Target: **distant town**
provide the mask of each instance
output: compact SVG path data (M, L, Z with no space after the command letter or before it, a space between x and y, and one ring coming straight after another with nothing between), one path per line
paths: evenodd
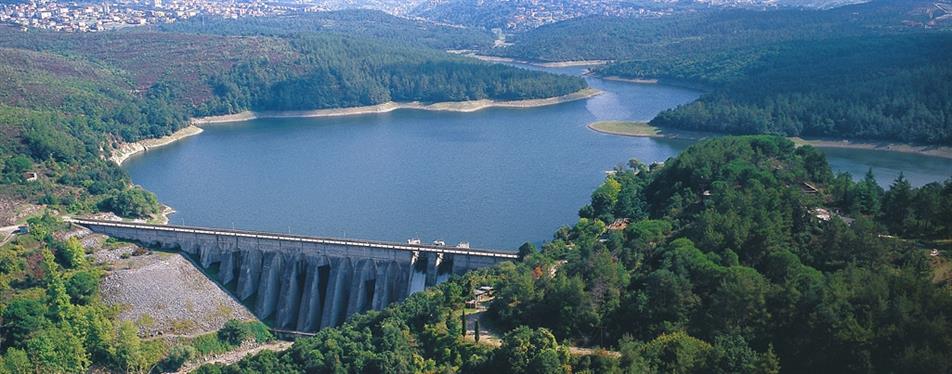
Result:
M0 23L18 26L24 31L34 29L68 32L85 32L111 30L125 27L172 23L203 15L235 19L246 17L254 17L284 15L293 12L302 12L320 10L315 7L306 7L259 1L239 2L229 2L202 0L112 0L99 3L82 2L33 1L26 3L0 5Z
M650 0L630 2L621 2L609 0L518 0L507 2L480 4L486 24L473 24L456 17L461 9L459 4L415 0L405 1L384 1L357 3L347 0L264 1L176 0L107 0L99 2L85 1L60 2L55 0L32 0L27 2L0 5L0 23L16 26L25 31L33 29L67 32L82 32L101 31L136 26L172 23L200 16L219 17L229 19L276 16L310 12L358 8L374 9L404 17L442 23L498 28L508 31L524 31L548 24L584 16L661 17L694 10L698 7L746 7L761 8L778 6L777 0L695 0L681 3L675 0ZM828 0L848 2L852 0Z

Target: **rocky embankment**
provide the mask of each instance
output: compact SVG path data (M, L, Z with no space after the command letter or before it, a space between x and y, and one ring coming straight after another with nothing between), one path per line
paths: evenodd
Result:
M133 322L139 328L140 336L149 337L192 335L216 331L230 319L251 320L255 318L250 311L209 279L181 254L153 251L132 243L112 240L103 235L93 233L86 228L77 227L66 232L57 234L57 239L63 240L75 236L86 249L91 262L104 265L108 270L100 285L100 295L105 303L120 308L119 319Z
M243 306L232 298L211 281L180 254L157 252L142 255L134 258L135 248L122 247L117 250L123 253L118 261L130 262L129 267L112 271L104 278L100 289L104 300L107 304L121 306L120 319L134 321L143 336L174 335L184 335L218 330L229 319L251 320L255 317Z

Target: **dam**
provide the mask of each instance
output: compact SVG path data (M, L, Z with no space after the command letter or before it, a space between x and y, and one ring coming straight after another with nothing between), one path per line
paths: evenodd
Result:
M432 245L304 236L236 230L79 219L69 219L71 223L85 227L94 232L151 246L184 252L244 304L249 306L259 319L270 322L273 328L303 332L313 332L325 327L338 325L351 315L369 310L381 310L391 303L405 299L409 295L444 281L451 275L516 259L517 255L509 251L473 249Z

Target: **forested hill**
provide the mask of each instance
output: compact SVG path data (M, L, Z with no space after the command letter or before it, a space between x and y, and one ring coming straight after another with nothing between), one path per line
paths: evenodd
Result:
M722 137L700 142L664 164L650 166L634 162L610 175L592 194L591 204L581 209L578 224L560 229L538 252L529 243L520 248L523 260L470 273L381 311L358 315L341 327L321 330L316 337L298 340L286 353L263 353L230 366L204 366L198 373L325 372L688 373L763 373L854 372L949 373L952 368L952 277L943 258L929 256L934 247L946 258L952 251L952 179L914 189L901 176L886 192L869 176L857 183L848 175L833 175L823 154L810 146L798 148L781 136ZM501 342L499 347L462 337L461 313L473 287L495 286L494 299L480 319ZM607 351L571 351L567 345L605 347ZM627 227L608 228L607 223L628 219Z
M380 11L356 9L328 12L319 12L270 17L254 17L244 18L239 21L217 17L211 18L195 18L171 24L159 25L157 29L164 31L230 35L281 35L298 34L304 32L318 32L367 37L390 42L405 44L412 47L426 47L445 50L460 49L481 49L492 45L494 37L489 31L479 28L468 28L448 26L427 21L397 17Z
M771 44L786 41L883 34L952 27L952 20L932 24L935 7L932 1L914 0L877 0L867 3L822 10L786 9L765 11L745 10L710 10L676 16L644 19L599 16L579 18L544 26L511 37L511 47L486 49L483 53L534 61L600 60L629 60L677 58L686 54L704 53Z
M820 137L952 145L952 88L949 78L952 73L951 20L938 18L942 13L931 1L879 0L827 10L784 10L760 12L747 10L702 12L692 16L643 21L617 18L581 19L544 27L516 38L514 47L493 49L491 52L520 58L545 60L608 59L616 62L593 70L597 75L626 78L653 78L670 83L702 85L710 92L696 102L662 113L651 123L662 126L740 134L772 133L793 136Z
M696 101L661 113L650 122L659 126L740 134L772 133L793 136L865 139L931 144L952 145L952 34L926 34L862 37L784 43L765 48L689 57L677 60L626 62L607 67L600 73L610 75L667 78L707 83L713 89Z
M153 206L146 209L117 209L107 201L129 190L124 172L100 158L117 142L167 135L186 125L189 117L235 113L244 110L301 110L369 105L392 101L458 101L484 99L513 100L561 96L587 87L583 79L514 68L451 55L439 50L413 47L401 43L328 33L298 33L270 36L233 36L139 30L73 34L19 31L0 26L0 145L1 183L4 197L46 203L75 213L103 208L135 216L155 213L154 198L133 199ZM40 172L40 183L24 183L22 173L29 170Z

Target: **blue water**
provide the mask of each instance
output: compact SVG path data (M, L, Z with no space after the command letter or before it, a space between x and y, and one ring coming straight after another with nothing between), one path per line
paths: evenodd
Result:
M532 109L489 109L472 113L429 112L402 109L391 113L348 117L301 119L266 119L206 127L203 134L140 155L124 163L134 182L156 193L161 201L177 210L170 220L176 224L228 227L328 236L402 241L412 237L430 241L439 239L451 244L467 240L476 248L515 248L523 242L547 240L559 226L574 223L577 213L609 169L634 157L644 162L663 161L689 146L690 141L609 136L588 130L585 125L596 120L619 119L648 120L662 110L694 100L700 93L685 89L653 85L639 85L589 78L590 84L606 93L588 100ZM871 165L886 184L902 169L916 185L949 177L948 159L892 153L833 150L830 162L836 169L861 174ZM577 74L581 69L559 69L554 71Z

